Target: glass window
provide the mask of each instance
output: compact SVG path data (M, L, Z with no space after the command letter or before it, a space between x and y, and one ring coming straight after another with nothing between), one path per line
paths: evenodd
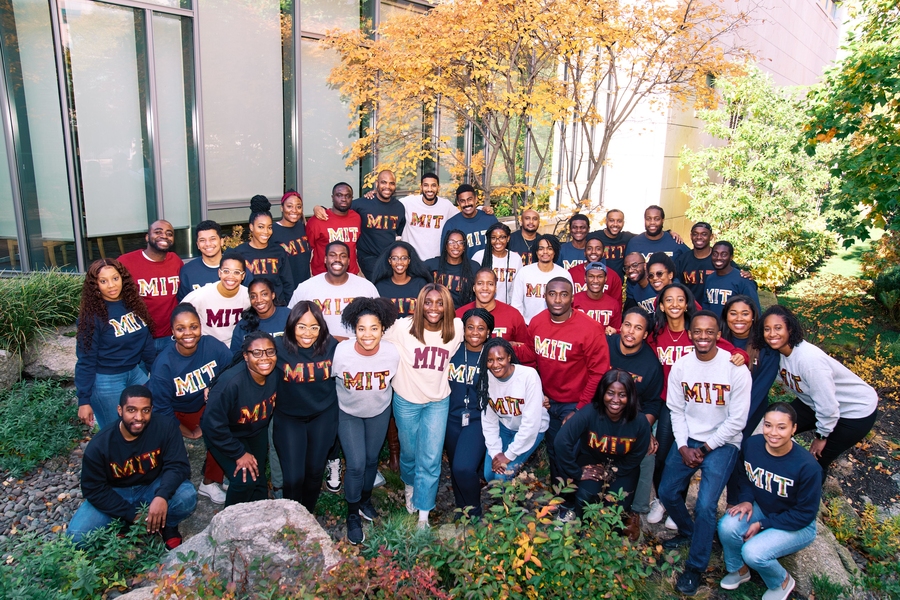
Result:
M13 269L20 269L19 247L18 243L10 176L8 165L8 156L5 136L0 135L0 270Z
M301 31L320 34L333 29L351 30L360 28L360 0L300 0L300 15Z

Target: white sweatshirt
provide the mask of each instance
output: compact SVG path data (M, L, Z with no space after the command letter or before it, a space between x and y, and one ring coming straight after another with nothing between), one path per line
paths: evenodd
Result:
M245 286L239 286L235 296L227 298L218 291L218 282L211 282L191 292L182 301L192 304L200 315L202 334L214 337L226 345L230 344L234 328L240 320L242 311L250 306L249 293Z
M459 214L459 210L447 198L437 197L435 204L430 206L425 203L422 195L410 195L399 200L405 209L405 216L406 222L401 239L413 246L423 262L431 258L439 256L441 252L442 233L447 220L453 216Z
M320 308L331 335L351 338L355 338L355 332L344 327L341 322L342 311L354 298L359 297L378 298L379 294L374 285L362 277L350 273L346 282L341 285L333 285L326 280L327 273L323 273L310 278L297 286L288 304L288 308L292 308L302 300L315 302Z
M504 259L492 255L492 268L497 276L496 293L496 299L509 305L512 297L514 280L518 272L524 267L520 256L518 253L507 250L507 255ZM485 256L485 250L480 250L474 254L473 259L477 263L482 264Z
M562 277L572 282L570 272L555 264L550 272L541 271L537 262L522 268L516 275L509 303L523 315L525 321L528 325L532 318L547 308L545 300L545 290L547 282L557 277ZM573 297L574 295L574 282L573 284Z
M535 369L524 365L515 365L513 374L506 381L501 381L488 371L490 403L483 412L482 427L488 453L491 458L503 452L508 459L513 460L533 446L539 433L546 431L549 426L549 414L543 406L543 394L540 377ZM507 449L503 450L499 430L500 423L508 429L517 432Z
M382 414L391 403L393 392L391 381L397 373L400 357L396 347L390 342L382 341L376 354L369 356L360 354L356 349L356 341L352 338L337 344L332 362L332 373L336 381L339 408L345 413L360 418L370 418Z

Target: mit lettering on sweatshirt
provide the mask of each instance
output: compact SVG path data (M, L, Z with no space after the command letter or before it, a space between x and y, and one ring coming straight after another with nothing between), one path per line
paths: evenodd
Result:
M208 284L188 294L183 301L192 304L199 314L203 336L211 336L225 344L230 344L235 326L239 323L243 310L250 307L249 293L246 287L239 285L234 296L226 297L221 293L218 282Z
M489 379L489 406L485 407L482 419L482 428L488 453L492 458L503 452L508 459L513 460L533 447L539 433L545 432L549 426L549 414L543 406L543 392L539 375L535 369L522 365L515 365L513 374L505 380L500 380L489 372L485 374ZM501 422L506 429L517 432L506 450L503 450L499 430Z
M231 363L233 355L223 343L210 336L201 336L193 354L185 357L179 353L175 344L168 345L157 357L152 367L150 380L148 386L152 394L154 415L163 415L173 417L175 412L186 413L195 413L202 409L205 403L205 393L211 380Z
M360 418L370 418L382 414L391 402L393 391L391 382L397 372L400 358L396 347L390 342L382 341L374 355L369 356L358 353L355 340L346 340L337 345L334 355L332 370L336 383L337 398L340 410L347 414Z
M270 240L265 249L258 249L251 246L249 242L241 243L235 250L246 260L246 268L257 278L269 279L274 285L276 297L285 304L296 286L287 254L280 244Z
M245 454L246 450L240 439L252 437L268 427L274 409L276 397L276 373L269 374L263 385L258 384L252 377L246 364L235 366L224 373L210 391L206 408L201 419L201 427L206 445L216 449L229 458L235 461Z

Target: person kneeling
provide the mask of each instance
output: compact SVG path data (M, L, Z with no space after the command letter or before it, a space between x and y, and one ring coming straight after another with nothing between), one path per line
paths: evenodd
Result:
M136 385L126 388L121 394L118 409L119 420L101 430L89 443L84 454L81 478L82 492L85 500L76 512L68 527L68 533L78 545L87 534L118 519L130 524L134 522L142 505L149 505L146 523L148 533L160 533L169 549L177 547L182 539L177 526L195 510L198 495L190 480L190 465L178 424L174 419L164 416L152 417L152 397L148 387Z
M555 442L558 461L566 477L577 481L578 489L575 495L577 516L582 517L585 504L599 502L604 488L608 481L609 491L626 494L620 502L626 524L625 533L632 542L640 537L640 516L630 511L639 478L641 462L651 448L650 424L639 412L639 404L633 376L624 370L612 369L603 377L591 404L580 409L565 422Z
M786 600L795 586L794 580L776 558L794 553L810 545L816 537L816 517L820 503L822 471L814 456L791 440L797 429L797 414L789 404L780 402L770 406L764 416L763 433L749 438L742 444L746 478L742 479L739 493L741 502L727 511L717 525L728 574L720 581L721 588L733 590L750 579L750 567L758 572L768 588L762 600Z

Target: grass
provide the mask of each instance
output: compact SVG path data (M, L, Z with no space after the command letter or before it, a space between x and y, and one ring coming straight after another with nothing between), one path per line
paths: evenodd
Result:
M36 336L54 327L74 324L78 315L83 277L55 270L50 270L0 280L0 348L6 349L14 353L21 353L29 342Z

